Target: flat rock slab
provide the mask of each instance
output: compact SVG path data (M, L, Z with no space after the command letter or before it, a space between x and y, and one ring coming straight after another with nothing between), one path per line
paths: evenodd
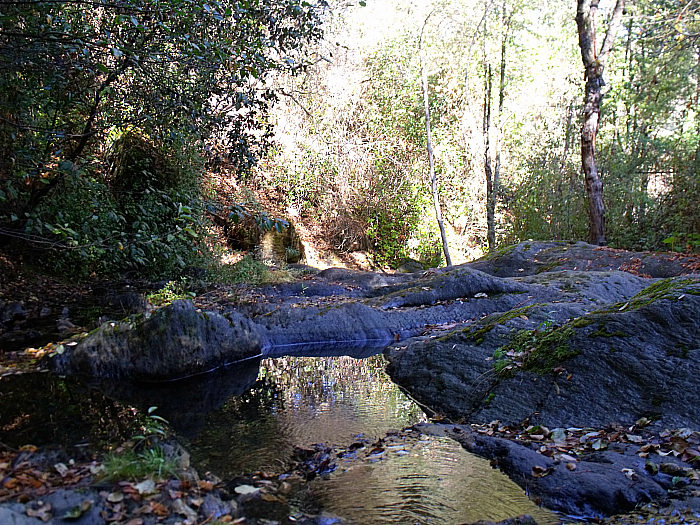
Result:
M700 427L700 408L688 401L700 397L700 277L682 277L654 283L625 300L624 290L634 291L621 275L617 303L603 303L595 290L606 276L594 272L579 277L578 303L569 298L559 302L539 303L518 311L484 318L465 329L436 338L424 337L398 344L386 351L389 375L422 403L453 418L483 423L498 419L507 424L519 424L526 420L549 427L631 425L643 417L653 420L658 428Z
M639 447L627 444L617 444L604 451L588 454L584 460L576 462L573 471L567 466L567 462L543 456L534 449L518 442L474 432L468 427L457 425L416 425L416 429L428 434L447 436L458 441L468 451L488 459L524 489L536 503L575 518L600 518L614 514L633 511L639 505L668 499L668 488L673 485L672 476L658 471L652 474L645 469L645 460L636 455ZM692 510L700 510L700 502L695 498L689 498L685 505ZM690 466L678 461L679 468ZM654 461L660 462L658 455Z

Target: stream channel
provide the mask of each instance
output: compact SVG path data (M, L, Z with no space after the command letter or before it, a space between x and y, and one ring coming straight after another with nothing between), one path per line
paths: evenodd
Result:
M39 446L61 446L76 453L129 436L129 424L137 410L157 406L156 413L166 419L191 455L192 465L201 472L209 471L224 479L260 471L278 475L292 466L295 447L311 447L318 442L344 452L372 446L379 438L388 438L376 454L343 454L333 471L308 481L292 503L301 511L331 513L353 524L455 524L484 520L497 521L523 514L531 514L540 524L555 523L560 518L530 501L523 490L483 459L465 452L456 441L397 431L427 418L418 405L405 396L383 371L385 363L378 347L351 351L313 348L261 360L255 359L227 366L207 375L170 383L136 385L123 382L96 390L73 380L59 378L47 373L10 376L0 379L0 442L15 447L30 443Z

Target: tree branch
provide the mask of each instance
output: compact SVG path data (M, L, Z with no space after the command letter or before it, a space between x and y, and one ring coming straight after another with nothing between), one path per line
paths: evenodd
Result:
M621 25L625 2L625 0L617 0L612 17L609 23L608 28L598 59L600 65L604 66L607 59L612 49L614 42L614 40Z

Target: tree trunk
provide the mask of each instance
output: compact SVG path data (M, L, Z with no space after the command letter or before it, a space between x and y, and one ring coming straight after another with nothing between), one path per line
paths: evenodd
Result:
M499 82L498 104L495 131L495 162L491 192L492 222L491 220L489 235L489 251L495 250L495 213L497 206L499 195L499 184L501 172L501 143L503 135L503 110L505 98L507 44L509 35L512 13L507 16L507 2L504 0L502 8L503 33L501 44L501 56ZM491 91L491 85L488 90Z
M584 121L581 136L581 156L587 194L589 202L589 243L602 246L606 244L603 193L603 184L597 169L595 157L595 142L598 128L601 96L600 79L594 74L588 76L585 89Z
M596 55L596 35L595 18L598 8L598 0L578 0L576 18L582 59L585 71L584 115L581 136L581 158L589 204L589 243L599 245L605 245L605 211L603 199L603 184L597 168L595 156L595 144L599 122L602 93L604 65L612 49L615 36L620 25L624 6L624 0L617 0L604 42L599 55Z
M430 121L429 102L427 80L427 76L423 62L421 59L422 79L425 117L426 119L426 136L429 167L431 182L431 188L436 217L440 232L443 250L448 268L453 265L450 257L447 238L441 211L435 171L434 166L434 158L432 146Z
M495 250L495 207L494 178L491 163L491 144L492 140L491 133L492 121L491 110L492 88L492 70L490 65L486 65L484 104L484 111L483 130L485 139L484 164L486 183L487 231L488 250L491 252Z
M429 99L427 74L424 55L422 47L423 32L430 16L428 15L421 31L419 46L420 62L422 87L424 106L426 133L426 140L431 182L431 188L436 217L441 236L442 245L447 267L453 266L449 252L448 243L440 206L437 182L434 166L434 158L432 144L431 133Z

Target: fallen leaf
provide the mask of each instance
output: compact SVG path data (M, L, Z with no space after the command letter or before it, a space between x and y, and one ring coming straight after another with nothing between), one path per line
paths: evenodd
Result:
M546 467L537 466L533 466L532 469L532 476L536 478L538 478L546 476L552 472L552 469L544 468Z
M40 506L37 508L32 508L28 506L25 510L26 515L29 517L35 517L45 522L49 521L52 517L51 512L52 508L49 503L41 504L41 502L37 502Z
M19 487L22 484L15 478L9 478L3 481L3 485L6 489L13 490Z
M605 441L600 438L595 441L591 445L594 450L602 450L606 449L608 445Z
M63 463L58 463L54 465L54 468L58 473L61 477L65 477L68 473L68 467Z
M154 514L164 517L169 515L170 513L169 509L165 506L163 504L156 502L150 502L151 509Z
M175 499L172 504L172 508L174 512L191 520L197 520L197 512L188 506L180 499Z
M238 494L251 494L256 492L260 490L260 489L250 485L240 485L236 487L235 487L234 491Z
M170 498L174 500L183 497L183 492L175 490L170 489L168 491Z
M648 459L645 463L645 467L644 467L647 472L652 475L652 476L657 474L659 470L658 465L652 461Z
M142 495L147 494L154 494L156 491L156 486L154 480L147 479L133 486L138 492L138 493Z
M125 495L121 492L112 492L106 498L108 502L113 503L118 503L124 500Z
M92 507L92 500L84 500L81 504L74 507L65 512L65 514L60 518L63 520L74 520L80 518L85 512L89 511Z
M637 477L636 473L633 469L625 468L624 468L620 471L630 480L635 480Z
M198 482L198 486L200 490L211 491L214 487L213 483L212 483L208 481L201 480L199 481Z
M673 476L680 476L682 477L687 475L687 470L683 467L674 463L664 462L659 465L659 468L662 473Z

